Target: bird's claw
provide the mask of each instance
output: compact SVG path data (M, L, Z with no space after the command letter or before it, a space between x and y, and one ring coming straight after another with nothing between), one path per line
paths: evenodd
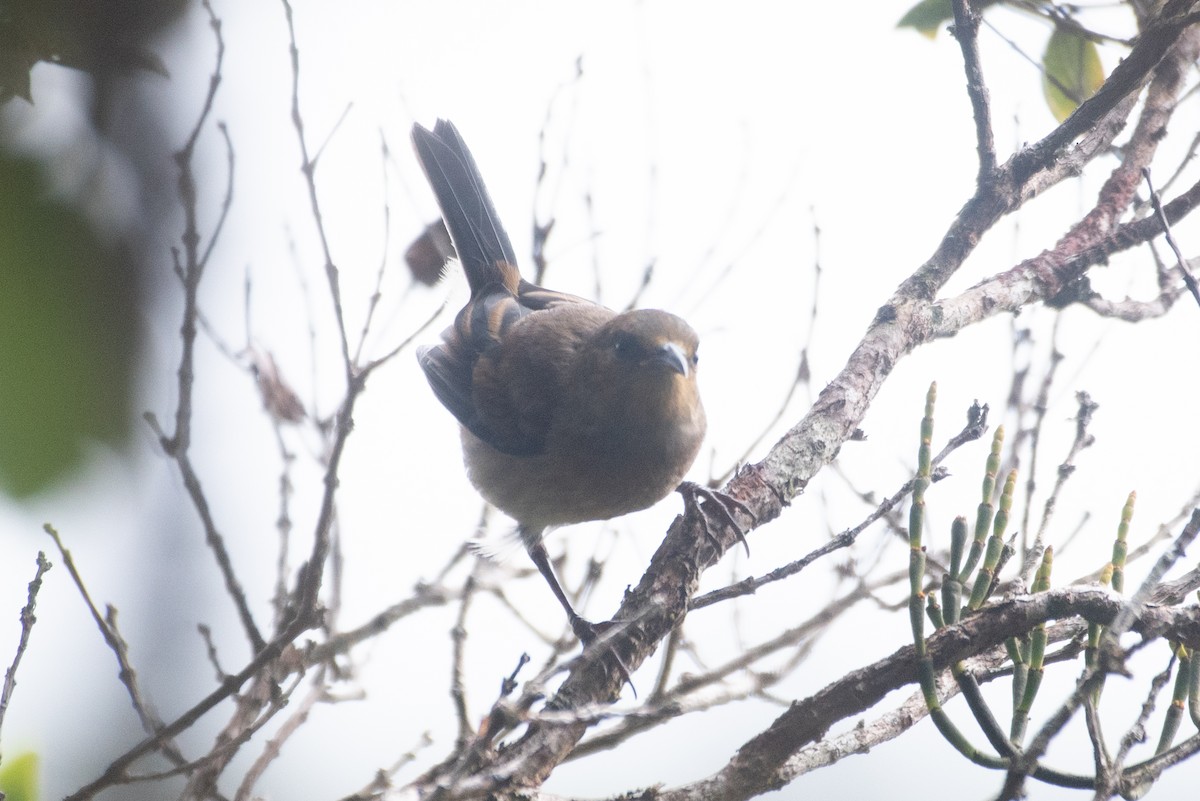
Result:
M569 620L573 632L580 642L585 651L608 632L620 625L620 621L611 621L600 623L594 623L576 615ZM607 649L608 655L612 657L623 679L623 683L628 684L635 698L637 697L636 688L632 681L630 671L614 647L608 644Z
M700 521L706 536L720 552L722 544L709 527L709 508L715 509L722 522L731 528L749 556L749 547L744 530L734 517L733 510L741 511L756 521L757 517L747 505L725 493L707 488L693 482L685 481L676 489L682 496L689 512L694 510L700 513ZM701 507L701 501L710 502Z

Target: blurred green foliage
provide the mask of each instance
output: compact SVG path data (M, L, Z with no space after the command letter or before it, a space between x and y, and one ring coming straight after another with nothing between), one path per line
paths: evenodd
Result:
M38 773L39 761L36 753L26 752L10 759L6 759L0 767L0 792L3 792L5 801L38 801Z
M119 246L102 236L78 209L50 197L38 164L0 152L0 491L19 498L43 490L77 466L89 442L123 443L129 434L132 366L137 352L137 282L134 268Z

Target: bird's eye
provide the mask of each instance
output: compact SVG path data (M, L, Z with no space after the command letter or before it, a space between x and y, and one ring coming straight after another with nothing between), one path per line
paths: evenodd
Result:
M614 352L621 358L630 358L636 353L636 342L632 337L624 336L617 336L613 343Z
M692 356L691 360L693 367L697 366L699 359L698 352L694 352Z

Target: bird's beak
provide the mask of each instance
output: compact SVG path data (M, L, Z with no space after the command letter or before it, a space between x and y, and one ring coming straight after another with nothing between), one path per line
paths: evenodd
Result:
M659 347L654 354L653 361L659 362L665 365L670 369L680 374L686 378L690 371L690 361L682 347L673 342L667 342Z

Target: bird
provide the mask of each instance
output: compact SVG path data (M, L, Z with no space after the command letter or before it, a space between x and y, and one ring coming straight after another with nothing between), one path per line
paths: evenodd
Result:
M706 431L706 418L697 383L699 335L683 318L659 309L613 310L583 298L534 285L522 276L509 238L492 203L475 160L453 123L439 119L431 130L414 123L412 134L414 149L435 196L470 289L470 298L436 344L418 348L418 361L436 397L458 421L467 476L485 500L515 520L520 541L567 616L571 629L586 649L605 629L579 616L556 577L543 542L547 529L590 521L605 520L645 509L678 489L688 501L717 499L719 514L743 536L728 507L743 505L683 480L697 456Z

